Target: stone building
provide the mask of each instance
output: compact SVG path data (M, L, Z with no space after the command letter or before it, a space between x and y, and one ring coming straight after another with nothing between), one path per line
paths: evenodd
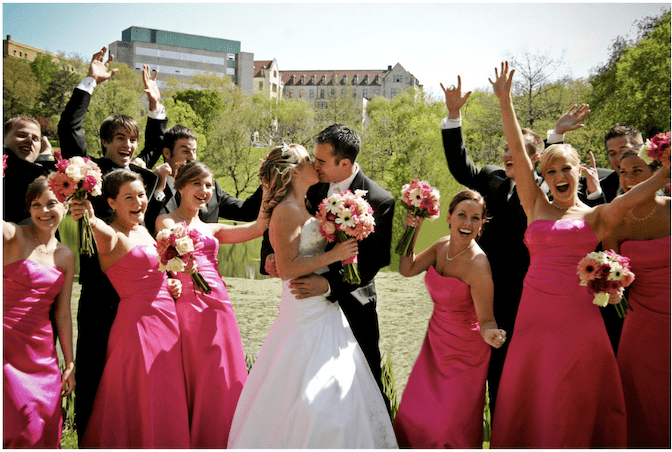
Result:
M278 68L278 64L275 58L271 60L254 61L253 93L266 93L269 99L281 99L283 87L282 80L282 75Z
M336 94L345 95L351 92L357 99L369 100L378 95L390 99L411 87L420 87L418 80L398 63L394 67L390 66L385 70L318 70L282 71L283 95L288 98L297 99L302 98L314 102L319 106L332 95Z
M157 80L160 89L165 86L162 82L166 77L173 76L179 80L189 78L197 74L209 71L221 76L226 75L230 76L235 84L251 95L253 91L253 72L254 68L253 53L240 52L240 42L236 41L146 28L134 26L122 31L122 40L109 44L110 53L115 55L115 61L126 63L131 68L141 72L143 64L148 64L151 68L160 70Z

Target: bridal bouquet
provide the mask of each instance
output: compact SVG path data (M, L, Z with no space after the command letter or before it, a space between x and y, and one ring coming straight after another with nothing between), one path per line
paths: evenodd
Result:
M195 287L202 293L207 294L211 293L211 289L206 281L198 271L194 253L202 244L201 237L197 230L187 228L185 223L180 223L175 225L172 229L163 229L156 234L156 246L159 259L159 265L160 271L167 271L173 273L181 272L190 275Z
M589 293L596 295L592 303L602 307L606 306L610 300L622 300L614 306L620 318L624 318L628 309L632 310L627 301L623 296L624 289L632 284L635 276L629 269L629 259L609 250L598 252L591 252L578 263L578 272L581 286L587 286Z
M640 150L638 154L647 164L651 164L654 160L661 161L665 158L670 159L670 153L671 131L666 133L659 133L645 143L645 144Z
M400 191L402 195L401 199L407 209L411 210L413 215L431 219L432 221L439 217L440 213L440 194L438 190L414 178L410 184L405 184ZM396 247L396 253L410 257L413 253L412 244L416 228L412 226L407 226Z
M95 196L100 196L102 192L102 172L96 163L86 157L73 157L69 159L62 159L61 152L57 150L53 153L57 161L56 170L49 175L48 182L49 187L61 203L73 198L84 199L88 193ZM88 212L78 222L78 249L80 254L92 255L94 251L93 244L93 234L89 222Z
M355 194L349 190L333 195L322 200L315 217L320 221L320 232L330 242L341 242L353 237L360 241L367 237L370 233L374 232L375 221L373 215L373 210L364 197L367 192L363 190L355 190ZM343 262L344 268L343 281L350 284L357 285L361 283L361 279L357 263L357 256Z

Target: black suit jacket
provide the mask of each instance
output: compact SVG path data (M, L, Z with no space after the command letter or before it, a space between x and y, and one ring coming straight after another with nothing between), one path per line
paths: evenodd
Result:
M28 185L34 181L37 177L44 176L55 170L54 162L33 163L20 159L9 149L3 146L3 153L7 156L7 168L4 172L3 185L4 200L3 201L3 220L17 224L29 218L31 218L26 206L25 197Z
M589 206L594 207L594 206L611 202L618 194L620 183L618 174L614 171L609 169L597 168L598 176L602 192L602 196L594 200L589 200L587 197L587 188L584 182L580 195L581 200Z
M209 223L217 223L219 218L223 218L236 221L245 221L247 222L256 220L262 200L262 190L260 186L255 193L243 201L223 191L216 181L214 181L214 189L212 197L204 209L199 211L199 216L202 221ZM170 188L166 187L164 191L165 198L161 201L157 201L156 198L150 202L145 219L146 226L152 235L156 234L155 227L156 219L161 215L171 213L179 207L179 197L174 195Z
M474 164L467 153L466 145L462 136L462 131L460 127L442 130L444 149L450 171L459 183L477 191L486 199L488 221L483 229L479 244L488 257L492 271L495 290L494 297L494 314L499 327L507 331L508 339L510 340L521 294L523 280L529 266L529 253L523 241L527 224L527 220L516 191L507 202L507 197L511 183L503 168L486 164L480 171Z
M329 282L331 293L328 298L332 302L338 301L364 354L378 384L382 389L380 363L381 357L379 347L379 328L376 310L377 298L374 279L378 271L390 263L390 254L395 201L393 196L365 175L360 169L349 188L353 192L359 189L368 191L365 197L374 211L375 231L359 243L358 266L361 278L361 284L355 286L343 282L343 267L340 262L330 265L328 273L322 274ZM319 183L309 189L307 196L310 214L314 214L322 200L327 197L329 183ZM263 267L267 255L273 252L266 232L262 246L261 269L265 274Z

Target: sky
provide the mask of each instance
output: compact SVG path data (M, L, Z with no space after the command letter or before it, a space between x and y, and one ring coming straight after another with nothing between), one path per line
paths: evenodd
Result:
M88 59L101 48L121 39L121 31L136 26L240 41L242 51L253 53L255 60L277 59L280 70L326 70L385 69L398 63L417 78L427 92L435 96L441 95L440 82L447 86L457 83L457 75L461 76L464 91L488 87L496 66L510 55L521 55L525 52L544 54L563 61L565 72L575 78L587 78L592 70L607 61L610 45L617 36L636 36L635 23L645 17L659 15L670 8L670 3L350 3L174 3L166 2L136 3L124 0L114 3L3 3L2 39L11 34L11 40L52 52L75 52Z

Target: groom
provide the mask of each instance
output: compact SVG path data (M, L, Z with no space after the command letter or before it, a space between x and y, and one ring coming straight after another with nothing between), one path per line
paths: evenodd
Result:
M318 134L314 148L314 167L321 181L309 189L307 197L311 214L315 213L322 200L332 194L348 190L367 190L365 198L374 210L375 231L359 243L358 265L362 282L355 286L343 282L343 267L340 262L329 265L329 271L321 275L312 274L292 280L290 286L294 295L301 299L324 294L330 301L339 303L366 358L369 366L382 392L381 369L381 356L379 348L379 329L376 308L377 299L374 278L379 270L389 264L395 198L365 175L356 161L360 148L360 140L357 134L345 125L333 124ZM266 262L266 270L273 274L273 255L266 257L272 250L266 239L262 249L262 262Z

